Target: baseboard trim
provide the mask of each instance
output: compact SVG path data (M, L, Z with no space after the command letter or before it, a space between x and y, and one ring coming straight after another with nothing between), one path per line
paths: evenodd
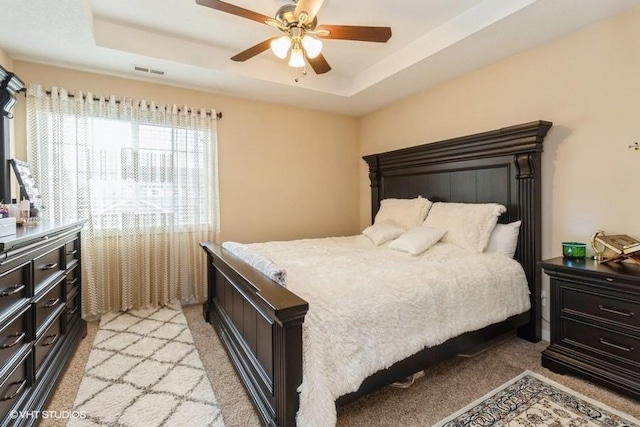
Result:
M545 341L550 342L550 332L548 329L544 329L543 327L542 332L542 340Z

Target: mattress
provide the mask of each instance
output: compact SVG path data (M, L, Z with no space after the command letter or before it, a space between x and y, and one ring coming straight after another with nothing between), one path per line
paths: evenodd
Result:
M300 406L297 416L297 425L333 426L336 422L335 400L340 396L357 390L365 378L427 347L435 346L462 333L479 329L526 311L530 308L529 291L524 271L518 262L501 254L471 253L449 243L439 243L417 257L385 246L376 247L364 235L355 236L252 244L248 246L270 259L287 273L287 288L308 302L309 308L303 327L303 381L300 387Z

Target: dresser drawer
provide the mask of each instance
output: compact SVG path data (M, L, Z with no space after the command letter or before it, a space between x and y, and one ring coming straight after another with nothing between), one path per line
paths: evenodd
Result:
M63 319L62 312L58 312L56 318L44 332L40 338L37 341L35 345L35 363L36 379L39 379L41 369L45 367L45 361L52 350L56 348L58 343L62 342L62 325Z
M67 324L66 331L67 331L71 328L74 322L80 317L81 313L81 293L76 291L68 296L66 307Z
M606 360L616 365L630 370L636 373L640 368L640 337L609 330L592 324L577 321L566 318L562 320L562 341L567 344L578 348L584 353L585 351L600 359Z
M64 305L64 297L63 293L64 289L64 280L60 280L34 302L36 333L38 338L41 334L41 330L49 318L54 315L58 308Z
M64 270L62 252L64 250L64 246L60 246L38 257L33 259L34 279L34 291L37 295L41 287L46 286L47 282L55 276L60 274Z
M0 329L0 377L6 366L10 365L12 360L16 357L25 346L29 346L31 341L29 325L30 325L31 307L27 305L17 316Z
M561 289L561 310L564 312L572 312L585 316L616 323L622 326L632 327L640 330L640 302L616 297L593 291L587 288L578 289L568 286L563 283Z
M66 264L64 266L68 268L74 264L76 264L78 259L80 255L79 244L79 239L75 239L66 243L64 249Z
M77 265L67 272L65 281L66 287L66 292L68 295L75 291L79 288L79 271L80 267L76 264Z
M0 313L4 314L11 312L10 308L20 304L23 301L31 297L29 282L29 277L30 263L26 262L0 274Z
M25 357L22 360L0 384L0 420L8 420L8 415L14 406L18 404L22 398L26 396L30 386L29 381L28 371L31 352Z

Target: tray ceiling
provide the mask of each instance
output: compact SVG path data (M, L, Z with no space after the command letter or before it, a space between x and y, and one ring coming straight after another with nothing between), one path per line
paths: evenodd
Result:
M0 0L3 18L0 27L0 48L12 58L202 90L236 96L347 114L362 115L415 93L554 39L640 4L640 0L397 0L325 1L318 14L318 24L390 26L394 34L386 44L325 39L323 54L333 68L328 74L316 75L311 69L304 75L267 51L245 62L233 62L228 58L280 32L272 27L197 5L194 0L40 0L18 1ZM279 7L288 3L284 0L227 0L233 4L272 17ZM136 71L134 66L164 72L160 74Z

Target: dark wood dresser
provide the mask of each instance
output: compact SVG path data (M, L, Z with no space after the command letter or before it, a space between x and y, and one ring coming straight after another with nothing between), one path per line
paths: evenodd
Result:
M36 411L43 410L57 383L67 366L81 338L86 335L86 323L81 317L80 234L84 221L51 221L28 227L18 227L16 235L0 237L0 425L23 426L36 424L39 418ZM16 411L24 411L20 416Z
M551 344L542 354L542 365L558 373L577 375L636 399L640 399L640 265L625 262L600 264L591 259L576 259L556 258L541 262L544 272L550 276L550 306Z

